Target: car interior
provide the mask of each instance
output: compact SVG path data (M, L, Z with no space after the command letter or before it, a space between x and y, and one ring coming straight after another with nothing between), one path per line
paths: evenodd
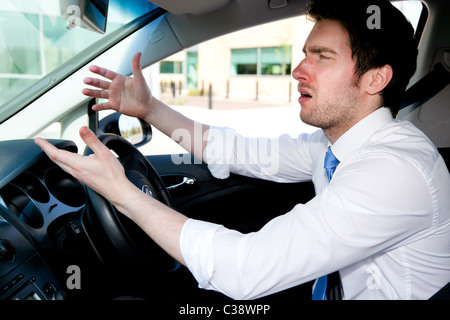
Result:
M99 120L99 115L90 109L96 101L82 94L83 78L88 75L88 65L96 64L126 75L131 74L131 58L135 52L142 52L142 66L147 67L173 54L219 36L254 26L304 14L308 0L154 0L141 7L147 9L114 33L103 35L103 40L91 46L27 89L27 93L14 96L0 107L0 300L111 300L123 297L135 297L140 299L169 300L228 301L228 297L216 292L201 290L189 271L162 251L132 222L119 213L103 198L60 169L34 143L33 139L56 121L61 125L60 135L49 139L55 146L73 152L89 154L78 135L78 128L87 125L101 136L104 143L115 152L124 166L129 178L140 187L147 181L151 183L150 191L161 201L190 217L222 224L245 233L259 230L268 221L291 210L297 203L305 203L315 196L313 183L278 183L235 175L223 180L213 178L205 164L190 156L184 157L182 163L174 163L172 154L142 155L133 144L120 136L119 115L114 114ZM410 121L426 133L438 148L449 167L450 147L450 37L449 0L423 0L421 15L416 29L419 51L417 70L410 83L397 118ZM288 303L311 298L311 282L258 300ZM138 121L144 136L137 145L150 142L152 134L151 125ZM449 299L450 290L448 285L431 298ZM101 7L106 21L108 1L86 1ZM118 1L124 10L130 1ZM89 29L90 18L86 16L85 23ZM110 8L115 1L109 0Z

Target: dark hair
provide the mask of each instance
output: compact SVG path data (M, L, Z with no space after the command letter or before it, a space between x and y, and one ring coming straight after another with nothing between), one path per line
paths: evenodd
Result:
M312 0L309 5L307 14L312 20L317 21L328 19L340 22L347 31L349 35L353 58L356 58L356 67L355 74L358 80L366 72L374 68L390 65L393 70L393 76L390 82L381 93L384 107L389 107L393 115L396 116L404 93L409 82L416 69L416 63L418 51L417 47L418 43L414 35L414 29L402 13L387 0ZM376 12L371 9L375 7L379 16L373 16ZM372 16L379 20L373 23Z

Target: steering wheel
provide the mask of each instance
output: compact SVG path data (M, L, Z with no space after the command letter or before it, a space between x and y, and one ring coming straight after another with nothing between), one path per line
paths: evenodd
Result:
M91 241L97 254L102 261L106 263L108 258L112 258L116 264L119 256L123 262L133 264L145 262L166 269L174 269L178 263L156 245L150 237L130 219L116 210L112 204L102 196L90 188L86 187L87 195L86 210L87 218L95 228L95 233L101 232L109 241L113 248L113 257L108 257L105 252L104 245L98 245L98 241ZM170 207L174 207L171 197L159 175L145 156L132 144L120 136L113 134L104 134L98 137L102 143L117 154L120 161L124 167L127 178L142 191ZM85 155L93 154L92 150L86 148Z

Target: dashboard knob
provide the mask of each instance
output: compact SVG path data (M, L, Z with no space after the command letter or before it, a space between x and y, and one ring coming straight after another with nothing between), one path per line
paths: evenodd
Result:
M12 242L6 239L0 239L0 260L4 260L8 262L14 262L16 258L16 248Z

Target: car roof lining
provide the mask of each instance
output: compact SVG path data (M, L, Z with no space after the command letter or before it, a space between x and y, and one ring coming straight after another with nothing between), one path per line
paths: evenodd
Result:
M228 5L232 0L185 0L181 1L177 0L152 0L151 2L168 11L175 14L186 14L201 15L215 11L220 9Z
M176 14L170 10L166 13L166 17L173 31L184 48L188 48L204 41L229 33L257 25L300 15L305 11L308 0L291 0L283 7L271 8L269 1L265 2L263 9L261 0L233 0L223 7L219 9L200 15L194 16L191 14Z

